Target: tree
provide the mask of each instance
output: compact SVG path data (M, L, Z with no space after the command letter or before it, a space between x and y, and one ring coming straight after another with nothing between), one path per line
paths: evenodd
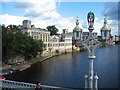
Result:
M12 33L21 32L21 30L17 27L19 26L13 25L8 25L7 28L9 31L10 29Z
M53 26L49 26L45 27L49 30L47 31L50 31L50 35L57 35L58 29L54 26L56 25L51 25Z
M105 40L103 40L101 36L98 36L98 41L103 42L105 42Z
M8 63L9 59L12 58L13 58L20 55L25 57L26 60L31 59L33 57L37 57L35 56L39 53L38 52L42 53L44 46L43 42L41 40L37 41L39 40L35 40L31 37L25 34L22 34L17 27L18 26L11 27L13 28L9 27L12 32L8 32L8 27L2 26L2 58L3 62Z
M26 48L26 52L24 53L26 61L27 60L33 58L31 57L36 57L39 51L40 55L41 54L44 48L44 45L42 41L40 40L35 40L30 37L29 38L29 42L30 40L29 46L30 47Z

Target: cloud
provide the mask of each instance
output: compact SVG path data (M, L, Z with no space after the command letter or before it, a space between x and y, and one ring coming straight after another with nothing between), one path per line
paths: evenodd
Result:
M35 0L37 1L31 0L20 0L24 2L19 2L18 4L14 6L15 8L24 9L25 11L25 16L38 17L39 17L45 13L45 12L49 12L49 13L56 10L56 4L55 0Z
M103 20L101 21L99 21L98 17L95 17L93 28L94 26L94 28L93 32L97 32L98 35L102 34L100 32L100 30L103 26ZM82 22L83 33L84 32L89 32L88 28L89 26L88 27L88 23L89 22L86 21Z
M21 0L24 2L20 2L16 5L14 5L14 7L20 9L24 9L25 11L24 16L26 17L30 17L32 22L36 27L45 28L50 25L56 25L56 26L59 30L60 34L62 31L62 29L67 28L72 32L72 31L75 26L75 24L73 20L73 17L68 17L66 18L62 17L60 13L56 10L57 8L56 4L56 0L36 0L36 2L33 0L28 1L24 0ZM60 1L62 0L59 0L59 5L60 3Z
M46 28L46 27L50 25L54 25L59 29L59 33L62 33L62 29L66 28L69 29L69 32L72 32L74 27L75 27L75 22L73 22L73 17L67 18L59 17L59 20L57 17L56 19L54 18L55 19L42 20L41 17L36 18L32 19L32 23L36 25L36 27Z
M16 4L14 4L14 8L18 9L22 9L26 12L24 12L24 17L28 17L32 19L29 19L32 21L32 25L33 23L36 27L45 28L50 25L56 25L56 27L60 30L58 31L62 32L62 29L66 28L70 29L71 32L74 27L75 27L72 20L73 20L73 17L71 17L63 18L56 9L57 8L56 5L56 0L35 0L37 1L31 0L17 0L21 2L19 2ZM20 22L18 21L19 23L14 23L12 19L8 19L8 18L12 18L13 17L18 18L16 19L17 21L19 17L20 18L19 20L21 20L21 24L24 18L22 16L22 20L21 17L14 16L8 15L3 15L5 16L1 16L3 22L3 23L8 25L9 24L20 24ZM4 22L3 19L6 19L3 17L8 17ZM9 20L8 22L6 21Z
M82 26L83 28L87 28L87 21L83 23Z
M26 12L22 13L24 14L23 17L19 16L14 16L6 14L5 15L1 15L0 18L0 19L2 23L0 23L0 24L4 24L7 25L11 24L18 25L23 23L21 22L25 19L30 19L33 25L34 23L35 27L40 28L45 28L50 25L57 25L55 26L59 29L59 33L63 32L62 31L62 29L66 28L69 29L69 32L72 32L74 27L75 27L75 22L72 20L75 18L71 17L67 17L67 18L62 17L56 9L56 1L54 0L39 0L41 1L36 0L36 2L33 0L32 0L28 2L27 0L23 1L25 0L20 0L25 2L19 2L15 5L13 6L18 9L22 9ZM25 18L28 17L30 18Z
M107 20L108 24L108 27L111 28L111 34L114 35L118 35L118 21L116 20L109 20L111 19ZM94 26L93 24L94 28L93 32L97 32L98 35L101 35L101 28L102 28L104 24L104 20L99 21L98 17L95 17ZM86 32L90 31L88 29L87 21L85 21L82 23L83 29L83 33L85 31Z
M107 16L110 19L118 20L118 13L120 13L120 10L118 10L118 4L120 4L120 3L117 2L107 2L104 4L104 11L102 13L103 13L103 15L107 15ZM120 5L119 6L120 6Z
M58 0L58 3L57 6L59 10L60 6L62 0Z
M4 15L0 15L0 22L1 26L3 24L7 25L6 26L11 24L14 25L21 25L23 23L21 21L28 19L29 21L29 18L28 17L14 16L6 14Z
M118 35L118 20L110 20L109 27L110 25L112 35Z
M60 2L58 1L65 2L118 2L120 0L56 0L56 2ZM29 0L0 0L3 1L9 1L18 2L31 1ZM30 0L32 1L34 0ZM38 0L36 0L36 1L37 1Z
M11 2L13 0L1 0L1 2Z
M13 6L18 9L23 9L24 11L24 15L23 17L19 16L6 15L2 15L1 14L0 19L2 23L3 24L7 24L5 25L13 24L18 25L23 23L21 22L25 19L27 19L31 20L32 24L36 25L34 26L36 27L45 28L50 25L57 25L55 26L59 29L59 33L63 32L62 31L62 29L67 28L69 32L72 32L76 25L75 23L76 21L76 17L68 17L64 18L56 9L57 9L56 0L35 0L37 1L33 0L18 0L19 2L15 5ZM103 21L98 22L98 18L96 16L94 26L95 29L94 32L98 32L96 33L100 34L100 30L103 26ZM88 31L88 26L87 21L79 20L80 24L79 26L83 29L83 33L85 31ZM106 6L104 11L107 11L104 13L107 13L110 18L114 18L115 20L115 17L113 13L111 15L107 10L108 7L109 9L109 6ZM111 21L110 26L111 27L115 30L115 26L117 23L114 22L116 21L110 20L112 21L108 20L110 23ZM110 7L109 11L113 12ZM115 31L114 31L112 32L117 32ZM58 0L60 1L62 0ZM115 10L114 12L116 12ZM113 25L114 23L115 25ZM60 2L59 3L60 5Z
M113 35L117 34L118 36L118 24L119 26L118 21L120 21L119 19L120 9L119 10L120 6L120 2L106 2L104 5L104 12L103 10L102 14L107 16L109 20L110 21L111 21L109 24L109 25L111 29L111 31Z
M23 9L30 8L31 7L32 9L33 5L34 4L27 2L20 2L19 4L15 4L14 7L16 8Z
M107 20L108 23L108 27L111 28L111 33L114 36L114 35L118 35L118 21L117 20ZM100 28L101 29L103 26L104 25L104 20L101 21L99 22L98 23L96 27L98 26L98 28ZM101 28L100 28L101 27ZM100 34L100 33L99 33Z

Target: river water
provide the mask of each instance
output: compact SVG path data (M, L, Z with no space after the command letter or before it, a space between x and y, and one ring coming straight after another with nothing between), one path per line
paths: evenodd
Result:
M88 67L88 57L87 59L88 52L86 51L82 51L84 52L75 53L71 53L58 56L56 56L45 61L41 63L40 62L33 65L32 66L32 67L25 70L24 71L15 73L9 76L7 76L7 79L26 82L32 83L36 83L38 81L40 81L42 84L56 86L60 87L73 88L84 88L84 75L88 73L89 68ZM96 57L97 57L94 62L94 73L97 73L99 78L98 85L99 88L117 88L118 86L118 47L120 47L120 45L113 45L115 46L110 46L104 47L97 49L96 53Z

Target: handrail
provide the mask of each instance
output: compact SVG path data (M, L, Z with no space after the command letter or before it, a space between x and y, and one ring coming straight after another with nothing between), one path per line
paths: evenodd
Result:
M11 87L13 88L18 88L22 87L27 88L35 88L36 86L36 84L27 83L23 82L14 81L8 80L0 80L0 84L2 81L2 85L0 85L0 86L8 88L7 87L9 86L5 86L5 84L11 85L15 86L14 85L19 87ZM48 88L59 89L61 88L62 90L62 87L49 86L45 85L41 85L43 89L44 88ZM10 88L10 87L9 87L9 88Z

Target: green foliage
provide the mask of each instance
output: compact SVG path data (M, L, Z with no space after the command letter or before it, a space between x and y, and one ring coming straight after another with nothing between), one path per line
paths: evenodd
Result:
M58 29L54 26L56 25L51 25L53 26L49 26L45 27L49 30L47 31L50 31L50 35L57 35Z
M37 57L35 56L39 53L38 52L42 53L44 46L43 42L40 40L39 41L37 40L32 39L32 37L25 35L27 34L22 34L18 28L17 27L17 26L12 27L12 28L10 27L11 32L8 32L8 27L5 27L3 24L2 29L2 54L3 62L7 63L8 61L11 57L15 57L19 55L24 56L26 60L31 59L33 57Z
M21 30L15 25L9 25L6 27L12 31L12 33L21 32Z
M80 51L84 51L85 49L83 46L78 48L80 48Z

